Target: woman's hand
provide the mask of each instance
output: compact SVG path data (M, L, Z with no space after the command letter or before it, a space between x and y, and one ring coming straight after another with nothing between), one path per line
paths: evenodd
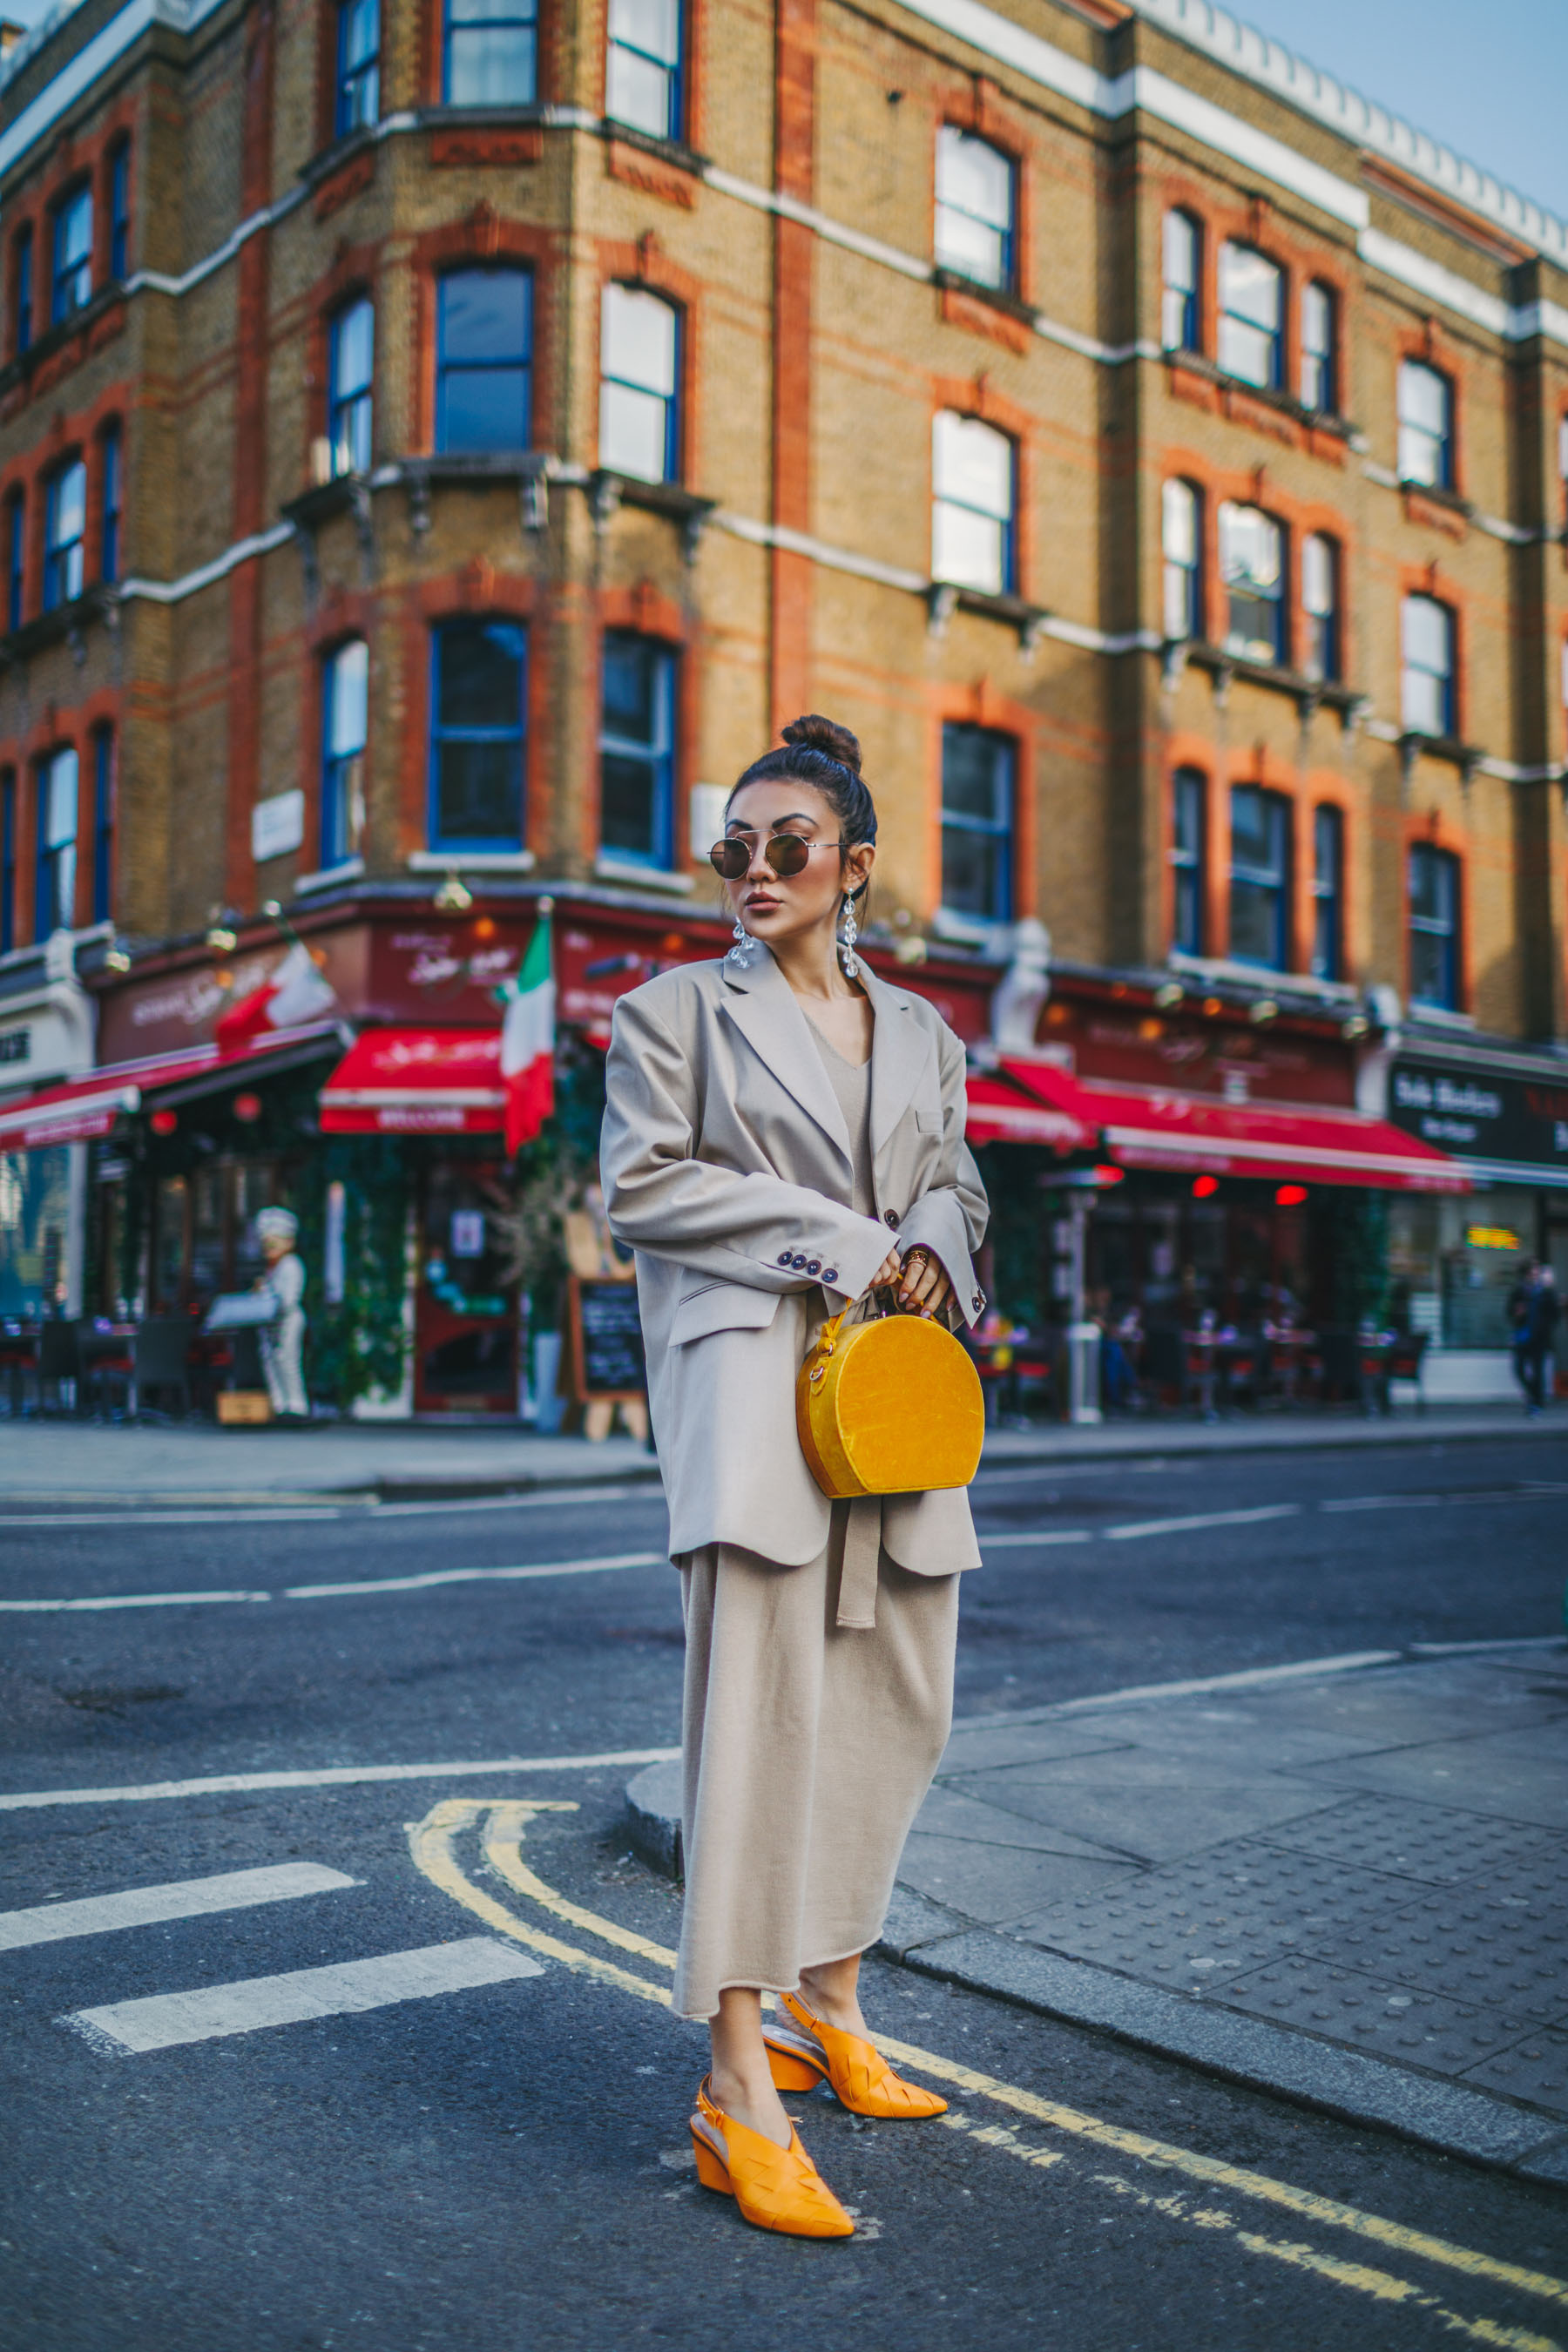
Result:
M952 1295L952 1284L940 1261L925 1247L918 1245L906 1254L899 1276L900 1286L897 1302L900 1311L918 1313L928 1319L939 1311Z
M897 1249L889 1252L873 1276L869 1287L875 1289L893 1286L901 1280L901 1269Z

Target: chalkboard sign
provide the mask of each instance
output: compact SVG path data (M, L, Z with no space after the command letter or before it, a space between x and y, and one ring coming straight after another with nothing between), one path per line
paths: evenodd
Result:
M646 1364L636 1284L630 1281L592 1280L572 1276L568 1285L573 1360L572 1371L573 1394L580 1403L597 1398L618 1400L639 1398L647 1392Z

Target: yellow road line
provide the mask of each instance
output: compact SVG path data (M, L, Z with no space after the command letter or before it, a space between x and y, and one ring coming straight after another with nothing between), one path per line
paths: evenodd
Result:
M1362 2236L1403 2257L1432 2263L1471 2279L1523 2292L1568 2307L1568 2281L1512 2263L1264 2175L1094 2117L924 2049L879 2034L878 2046L888 2057L951 2085L1013 2109L1048 2127L1183 2175L1207 2187L1273 2205L1300 2218ZM500 1931L649 2000L670 2006L670 1992L598 1958L527 1927L500 1904L468 1882L451 1854L451 1839L482 1814L489 1817L486 1855L507 1880L542 1909L619 1948L673 1968L675 1954L573 1903L545 1885L521 1861L521 1843L530 1811L572 1808L530 1801L450 1799L440 1801L409 1833L415 1864L447 1893ZM1477 2334L1476 2340L1521 2352L1558 2352L1549 2340L1505 2331ZM1494 2325L1444 2315L1454 2326L1474 2332Z

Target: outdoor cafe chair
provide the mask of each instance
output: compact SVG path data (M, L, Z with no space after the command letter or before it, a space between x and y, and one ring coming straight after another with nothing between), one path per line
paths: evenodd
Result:
M145 1409L151 1392L175 1391L182 1414L190 1412L192 1398L189 1358L194 1328L189 1317L180 1315L148 1317L137 1328L132 1340L132 1406L138 1415Z

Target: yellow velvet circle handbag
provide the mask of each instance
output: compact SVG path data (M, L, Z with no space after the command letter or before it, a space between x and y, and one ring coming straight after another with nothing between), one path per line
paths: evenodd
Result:
M868 1295L826 1323L796 1377L796 1421L801 1447L819 1487L832 1500L966 1486L978 1468L984 1433L984 1401L978 1374L967 1351L942 1325L914 1315L871 1311L868 1319L851 1320L869 1303Z

